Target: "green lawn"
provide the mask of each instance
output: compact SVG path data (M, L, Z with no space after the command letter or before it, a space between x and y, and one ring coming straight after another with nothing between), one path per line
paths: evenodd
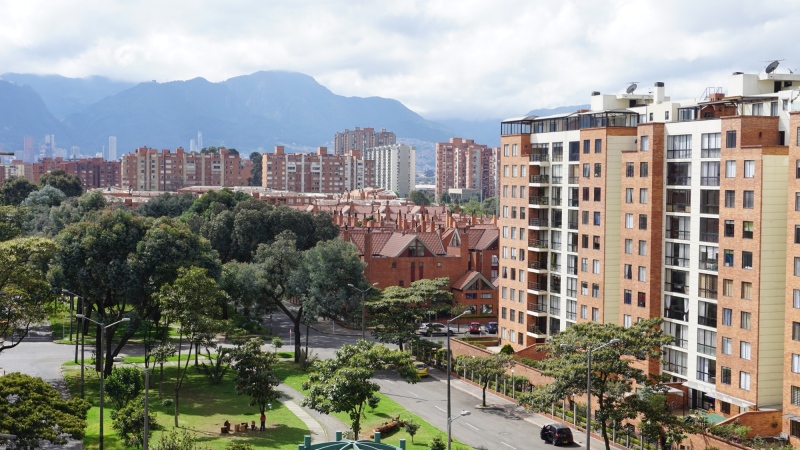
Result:
M408 449L427 450L429 440L438 435L446 441L446 433L440 431L434 426L408 411L392 399L378 392L381 399L374 411L366 408L366 416L362 421L362 431L360 439L368 439L374 428L399 415L401 419L412 420L420 425L414 438L413 445L411 438L403 428L388 434L381 435L382 441L397 445L400 439L406 439ZM276 375L286 384L302 393L302 383L308 379L308 375L300 370L296 364L284 361L279 363L276 369ZM339 420L346 424L350 423L347 413L333 413ZM452 448L460 450L470 448L454 439Z
M210 384L204 376L196 372L190 367L180 394L179 427L192 432L202 444L214 449L222 449L230 443L236 441L250 444L257 448L295 450L309 431L304 423L280 403L273 404L273 409L267 412L268 432L254 432L242 435L220 436L220 429L226 418L232 423L259 420L257 408L248 406L249 398L237 396L232 382L233 372L229 370L221 384L215 386ZM86 398L94 405L89 412L87 434L84 442L87 448L99 448L99 381L95 371L86 371ZM169 431L173 425L173 407L163 407L158 397L158 370L151 374L150 409L156 412L157 422ZM104 409L104 446L109 449L123 449L122 443L112 427L111 413L113 408L107 398ZM166 397L173 398L173 382L178 369L173 366L164 368L164 380L163 391ZM66 375L72 396L80 396L80 376L78 370L67 370ZM161 431L157 431L150 437L151 446L158 442Z

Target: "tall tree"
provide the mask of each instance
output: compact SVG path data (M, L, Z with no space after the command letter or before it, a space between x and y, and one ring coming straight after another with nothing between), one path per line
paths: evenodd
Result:
M26 216L28 212L27 208L11 206L4 206L0 205L0 242L12 239L21 235L23 231L23 227L26 221Z
M538 367L545 376L552 377L553 381L547 385L539 386L531 393L520 397L520 404L531 405L536 408L544 408L569 396L586 394L588 365L586 349L597 349L613 339L620 339L618 345L609 345L592 352L591 395L597 400L596 417L600 423L606 449L610 449L609 439L606 430L609 421L635 417L638 412L626 398L633 390L634 385L657 384L660 380L649 375L637 363L637 359L649 358L659 360L663 346L673 342L673 337L663 333L660 326L662 319L650 319L638 322L628 328L610 324L600 324L589 322L577 324L556 335L546 347L549 357L539 362Z
M415 204L419 206L424 206L429 205L433 202L431 198L426 192L417 190L412 190L409 194L408 198Z
M482 392L482 406L486 407L486 390L490 381L492 381L497 377L505 374L506 370L514 366L514 361L511 356L502 353L498 353L490 356L482 357L475 357L467 355L461 355L456 358L454 366L457 371L466 371L471 373L479 378L481 382Z
M216 307L224 293L219 288L215 280L207 276L207 269L196 267L185 268L181 267L177 271L178 275L174 282L162 286L158 296L164 313L165 321L179 324L179 342L178 346L179 368L174 387L174 426L178 427L178 415L180 395L180 391L188 369L193 349L197 351L197 343L202 335L213 334L224 329L224 322L216 318ZM184 367L180 367L182 359L181 353L184 336L189 344Z
M84 190L80 178L74 175L68 174L63 170L58 169L45 174L40 178L39 185L42 188L48 185L60 190L68 197L77 197L82 195Z
M31 192L25 200L20 204L23 206L44 206L48 207L59 206L68 197L60 190L50 185L46 185L37 191Z
M248 179L248 186L263 186L262 171L262 153L255 151L250 154L250 159L252 162L252 168L251 175Z
M67 435L79 440L85 435L87 413L90 407L89 403L81 398L63 399L60 393L42 379L19 373L11 373L0 377L0 429L0 433L16 435L14 448L26 450L37 448L42 440L59 445L65 444ZM0 437L0 442L5 441Z
M0 188L0 203L5 205L18 206L26 199L31 192L37 190L37 186L31 183L23 177L18 176L4 179L1 187Z
M8 241L0 242L0 335L7 338L0 343L0 352L6 349L16 347L28 334L32 327L46 320L48 306L53 304L55 298L46 279L47 265L56 250L56 244L52 240L41 238L16 238Z
M140 205L136 210L139 215L156 218L163 217L178 217L185 213L191 207L194 202L194 198L192 194L187 193L181 194L175 194L167 192L159 195Z
M250 397L250 406L257 406L261 414L265 413L267 405L277 400L281 394L275 389L280 383L274 372L274 365L276 361L275 353L262 351L261 346L265 343L260 339L252 339L232 351L232 356L234 360L233 367L236 372L234 383L238 395L246 395Z
M334 358L316 362L314 371L309 376L309 380L303 383L303 390L309 391L302 404L321 413L346 412L351 420L351 427L357 441L361 428L361 421L364 415L364 408L368 401L380 390L380 386L372 380L375 371L385 369L392 364L403 379L411 383L418 382L419 376L408 353L390 349L361 339L355 345L344 345L336 351Z

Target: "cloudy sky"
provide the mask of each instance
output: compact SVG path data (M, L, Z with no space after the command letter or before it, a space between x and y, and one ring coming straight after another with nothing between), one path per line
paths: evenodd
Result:
M161 82L201 77L214 81L262 70L288 70L306 73L339 95L393 97L429 119L477 119L514 117L532 109L587 103L590 91L622 92L630 81L638 81L645 90L656 81L664 81L671 98L695 98L708 86L725 86L732 71L759 72L771 59L784 59L778 72L800 68L800 57L795 44L800 41L800 2L764 0L760 2L691 0L611 1L500 0L496 1L329 0L312 1L232 0L220 1L190 0L27 0L0 2L0 72L55 73L71 77L98 75L132 81L156 80Z

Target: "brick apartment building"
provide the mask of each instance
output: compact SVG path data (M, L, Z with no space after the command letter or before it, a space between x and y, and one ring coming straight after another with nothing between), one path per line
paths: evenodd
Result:
M71 175L74 175L81 179L82 185L85 189L93 189L100 188L117 187L121 186L120 168L120 162L116 161L106 161L99 157L75 159L65 159L59 157L55 158L43 158L42 161L31 164L31 177L30 181L37 185L42 175L57 170L62 170Z
M461 138L451 138L449 142L436 143L436 187L435 194L437 199L451 188L475 190L484 198L496 196L496 186L498 165L496 161L497 155L497 149L490 148L485 145L477 144L472 140L465 140Z
M676 339L666 348L661 364L648 367L666 374L686 388L689 408L710 409L727 417L752 410L783 409L782 428L794 446L800 445L800 240L800 116L796 90L799 74L732 74L727 89L711 88L698 100L673 101L665 95L665 84L656 82L651 94L591 94L591 109L553 116L512 119L502 122L500 193L501 217L499 299L501 340L524 354L573 323L592 321L627 326L640 319L662 317L664 330Z
M326 147L319 147L317 153L285 153L283 146L276 146L273 153L265 153L262 157L262 186L272 189L302 193L342 193L375 185L375 161L362 160L359 151L351 151L345 155L329 154Z
M334 154L339 155L346 155L353 151L363 154L366 149L380 146L396 144L396 136L394 132L383 129L376 133L374 128L361 128L357 127L352 131L347 129L342 132L336 133L334 137Z
M221 148L218 153L203 154L195 152L187 152L182 148L178 148L173 152L167 149L161 151L144 147L121 157L121 184L124 189L143 191L176 191L187 186L245 186L251 174L252 162L236 153L230 153L226 148Z

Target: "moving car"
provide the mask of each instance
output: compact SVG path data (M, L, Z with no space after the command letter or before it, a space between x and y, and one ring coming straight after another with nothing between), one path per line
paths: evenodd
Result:
M481 330L481 324L478 322L471 322L469 326L469 333L472 334L480 334Z
M570 428L563 424L557 423L554 423L543 426L540 433L540 438L546 442L550 442L555 445L570 445L574 443L572 433Z
M417 369L417 373L420 377L424 377L428 376L428 369L426 365L422 362L418 361L415 361L414 364L416 371Z
M488 334L497 334L498 328L498 323L496 322L488 322L485 327L485 332Z
M415 333L419 335L424 335L426 332L429 324L431 323L421 323L419 327L415 332Z
M436 323L429 323L425 329L424 335L428 336L439 335L445 335L449 334L451 336L455 334L455 330L442 324Z

